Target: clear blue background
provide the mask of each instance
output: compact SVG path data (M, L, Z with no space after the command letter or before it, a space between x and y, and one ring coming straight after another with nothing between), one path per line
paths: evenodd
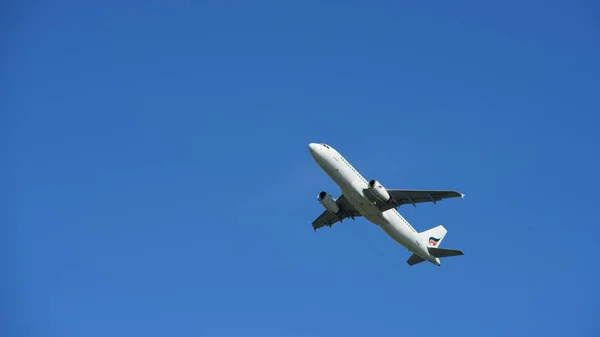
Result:
M104 1L94 4L78 1L4 2L2 24L2 117L7 226L3 226L3 262L0 322L3 336L375 336L380 335L509 336L598 336L600 332L598 222L600 91L600 7L593 1L329 1L271 1ZM450 230L442 246L465 250L466 256L445 259L441 268L430 264L407 266L408 252L363 218L313 232L310 222L323 211L315 196L323 189L337 196L340 191L311 159L308 142L326 142L340 151L367 179L376 178L389 188L458 189L466 198L399 209L420 232L441 223Z

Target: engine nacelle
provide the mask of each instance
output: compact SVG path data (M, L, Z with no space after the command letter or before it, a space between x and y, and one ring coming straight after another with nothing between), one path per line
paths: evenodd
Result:
M368 186L369 191L378 199L381 201L385 202L389 201L391 197L387 191L377 180L373 179L369 181Z
M339 207L336 203L334 198L326 192L324 191L318 194L317 198L318 200L324 208L333 213L336 214L339 212Z

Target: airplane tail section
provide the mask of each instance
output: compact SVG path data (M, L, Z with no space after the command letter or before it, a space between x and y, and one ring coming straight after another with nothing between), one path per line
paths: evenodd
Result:
M447 233L447 230L441 225L438 226L430 229L419 233L419 235L423 238L427 240L427 246L430 247L439 247L444 238Z
M440 245L447 233L447 230L441 225L430 229L419 233L419 235L423 241L426 241L428 251L431 256L435 257L437 262L435 264L439 265L439 258L442 258L454 256L464 255L464 253L460 250L453 249L439 248ZM416 254L412 254L410 258L406 262L411 266L418 264L426 260Z

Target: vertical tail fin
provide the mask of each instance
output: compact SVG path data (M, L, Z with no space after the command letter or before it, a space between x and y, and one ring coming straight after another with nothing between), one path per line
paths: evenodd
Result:
M440 258L462 255L465 254L460 250L439 248L443 240L447 233L447 230L441 225L438 226L419 233L419 241L425 244L430 255L435 258L435 262L431 261L433 263L439 266L440 264ZM406 261L411 266L425 261L425 259L413 253L412 256Z
M423 239L427 241L427 246L430 247L439 247L444 238L447 233L447 230L441 225L438 226L419 233L419 236Z

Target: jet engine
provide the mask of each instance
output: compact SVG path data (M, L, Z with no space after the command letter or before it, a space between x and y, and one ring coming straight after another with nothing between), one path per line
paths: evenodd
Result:
M369 181L368 186L369 191L378 199L381 201L385 202L389 201L391 197L387 191L377 180L373 179Z
M334 198L326 192L324 191L323 191L318 194L317 198L318 200L324 208L333 213L336 214L339 212L339 207L336 203Z

